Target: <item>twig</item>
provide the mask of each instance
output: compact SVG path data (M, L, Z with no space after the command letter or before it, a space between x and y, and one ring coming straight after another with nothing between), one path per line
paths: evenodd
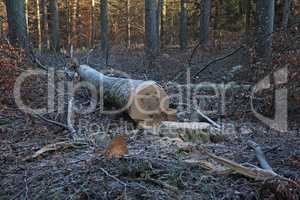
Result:
M224 165L232 170L237 173L256 180L265 181L269 179L276 179L288 182L296 186L296 187L300 187L300 184L297 182L289 179L278 174L273 171L268 170L260 168L255 166L250 168L242 165L235 162L218 156L214 154L209 152L202 148L199 148L200 151L219 163Z
M218 156L205 150L201 149L201 153L202 152L209 156L209 157L231 169L238 173L248 177L252 178L256 180L265 180L269 178L277 177L278 176L279 178L279 175L272 171L262 169L257 167L255 168L249 168L239 164L235 162Z
M200 69L202 70L199 70L194 76L193 74L193 78L194 78L199 75L199 74L205 70L211 65L215 63L223 60L231 56L232 56L238 52L243 48L244 48L244 46L240 46L240 47L234 50L229 53L224 55L224 56L219 57L209 62Z
M241 50L245 45L249 45L252 43L256 43L257 41L257 39L253 40L255 41L250 41L248 42L244 45L242 45L236 49L229 53L223 56L213 60L208 63L198 72L193 76L194 78L209 67L211 65L217 62L225 59L233 55ZM192 60L195 54L197 49L201 46L201 41L197 43L197 44L194 48L190 57L188 61L188 65L190 69L194 67L195 66L191 67L192 65ZM177 73L178 75L172 80L174 81L178 80L184 73L184 71L185 69L178 71ZM277 32L275 29L274 31L263 36L263 37L267 38L271 36L272 35ZM296 22L294 23L289 25L289 29L290 28L300 23L300 22Z
M274 172L272 168L267 161L265 156L261 148L258 144L251 140L248 140L247 144L252 148L255 150L256 154L256 156L259 162L261 167L266 170L268 170Z
M68 126L62 123L52 120L46 118L41 115L37 114L33 114L32 116L43 120L43 121L54 124L55 125L59 126L65 129L68 129Z
M183 103L182 103L178 105L182 105L186 106L191 109L194 110L200 115L204 118L214 126L219 129L221 129L221 126L214 121L203 113L203 112L200 111L200 109L198 109L194 107L193 107L190 105Z
M116 177L112 175L107 171L103 168L100 168L101 171L107 176L113 179L119 183L124 186L124 199L127 200L127 184Z

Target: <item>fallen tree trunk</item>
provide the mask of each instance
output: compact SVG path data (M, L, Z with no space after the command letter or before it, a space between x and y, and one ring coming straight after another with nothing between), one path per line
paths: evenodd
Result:
M97 71L86 65L81 65L76 68L77 73L79 74L80 78L94 85L103 94L100 94L104 101L121 109L119 111L127 111L129 115L132 119L136 121L140 121L147 120L163 116L167 118L170 113L169 104L169 100L168 96L161 86L153 81L134 80L132 79L109 77Z

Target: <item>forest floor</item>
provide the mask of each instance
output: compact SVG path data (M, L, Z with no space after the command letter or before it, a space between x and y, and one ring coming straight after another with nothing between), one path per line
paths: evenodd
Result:
M259 166L254 150L247 146L247 141L251 140L261 145L267 159L276 173L295 181L300 180L300 132L299 113L295 107L289 108L289 130L283 133L273 130L258 120L235 100L239 98L240 92L233 97L231 104L235 104L235 109L229 110L231 114L219 116L213 118L226 129L225 139L217 143L188 143L178 139L163 137L154 134L149 130L140 130L125 114L115 115L104 115L99 112L76 116L76 127L82 136L88 134L89 141L87 145L55 152L31 160L25 159L46 145L70 140L68 131L61 127L24 113L18 109L13 100L11 86L1 87L0 128L0 199L163 199L212 199L256 200L260 199L285 200L298 200L300 196L299 188L290 187L284 183L278 183L274 180L258 181L236 174L230 174L222 175L213 173L194 164L187 163L186 160L211 160L193 148L185 148L191 145L199 145L222 157L241 163L248 163ZM135 79L147 79L157 81L165 87L173 81L178 83L185 84L185 74L177 80L173 80L187 64L193 49L189 49L183 52L172 48L162 52L152 68L144 64L142 50L128 50L116 48L110 51L109 67L105 67L105 60L97 50L79 55L81 63L88 64L99 70L110 69L110 74L114 74L118 70L125 72ZM291 60L300 56L299 47L287 53L283 54L277 59L273 69L264 70L251 60L251 50L242 50L237 53L211 65L192 80L193 83L207 82L226 83L233 81L239 84L249 84L253 85L262 78L289 63L290 77L299 77L299 59ZM22 93L27 103L35 107L46 105L47 99L47 83L45 79L35 77L25 83ZM191 74L195 75L207 63L234 50L225 46L222 50L214 51L209 48L199 50L193 58ZM119 159L107 159L104 154L105 149L109 141L118 134L126 135L126 143L129 149L128 155ZM11 74L16 75L33 66L6 53L10 51L18 57L22 54L15 49L1 50L1 59L6 63L15 59L9 71L13 68L16 72ZM61 70L68 62L65 56L44 54L38 58L47 66L53 66ZM44 115L45 118L65 123L66 113L53 113ZM271 106L264 106L265 112L270 112ZM2 69L2 77L8 76L7 71ZM84 94L79 94L78 101L85 98ZM240 65L237 71L232 71L234 67ZM268 101L268 97L264 96L264 100Z

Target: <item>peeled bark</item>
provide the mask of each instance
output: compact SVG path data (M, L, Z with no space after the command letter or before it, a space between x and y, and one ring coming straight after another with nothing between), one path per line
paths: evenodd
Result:
M157 118L162 115L166 115L169 110L169 100L167 95L165 91L156 83L152 81L135 80L122 78L118 78L106 76L99 72L86 65L81 65L77 68L77 72L82 79L90 83L96 87L103 94L100 94L104 101L121 109L121 111L127 111L129 115L133 120L138 121L148 120L153 118Z

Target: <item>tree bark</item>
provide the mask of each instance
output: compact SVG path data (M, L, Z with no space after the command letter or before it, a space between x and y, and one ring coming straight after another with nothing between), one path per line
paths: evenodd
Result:
M30 0L25 0L25 14L26 28L26 33L28 38L29 34L29 15L28 10L29 12L28 7L28 1Z
M94 47L95 33L95 0L90 0L92 1L91 10L91 34L90 43L91 47Z
M27 33L27 29L25 13L25 6L24 1L18 0L6 0L6 7L8 19L8 36L11 43L11 44L15 45L19 45L24 48L27 46L28 42Z
M127 0L126 3L126 24L127 22L126 26L126 30L127 34L126 43L127 48L130 48L131 46L131 26L130 13L130 9L131 3L130 5L130 0Z
M158 44L157 31L157 25L156 6L156 1L152 0L145 0L145 50L146 58L149 63L152 63L156 57L158 53L158 49L157 44Z
M257 18L257 25L256 54L259 60L263 61L264 63L269 64L271 60L272 52L272 35L274 28L274 8L275 4L274 0L257 0L256 6Z
M160 48L163 48L165 43L164 33L165 31L165 27L166 11L167 13L166 8L166 2L164 0L160 0L160 3L162 7L161 9L160 20L160 25L161 23L160 28Z
M106 53L106 55L109 47L108 44L108 0L101 0L101 33L101 45L102 51Z
M97 91L101 91L100 96L102 98L104 98L104 102L108 103L117 107L121 109L120 111L127 111L129 115L132 119L136 121L147 120L157 117L169 111L169 101L166 93L159 85L152 81L132 80L133 79L118 78L106 76L86 65L80 65L76 70L81 78L86 81L92 84L96 87Z
M80 49L81 45L81 39L82 41L81 36L82 36L81 33L81 19L80 4L80 0L76 0L76 27L77 43L77 47L79 47Z
M37 25L37 44L39 51L41 51L42 45L41 30L41 25L40 10L40 4L39 0L36 0L36 19L37 23L36 21Z
M244 29L246 29L246 33L248 33L250 31L251 27L251 20L252 6L252 2L251 0L247 0L246 3L246 20L245 24L246 28Z
M211 0L201 0L201 6L200 23L200 43L205 44L208 42L209 36L210 19L211 11Z
M287 31L288 27L289 18L291 11L291 2L293 1L289 0L284 0L283 16L282 19L282 29L285 31Z
M45 48L45 47L48 48L48 22L47 9L47 5L46 0L41 0L40 4L41 14L42 14L41 17L41 33L42 43L42 47Z
M69 0L65 0L64 3L65 16L66 20L67 41L67 48L70 49L71 43L71 21L70 8L70 4Z
M57 0L51 0L49 1L48 10L48 15L49 13L48 20L48 24L49 30L48 28L50 39L50 49L53 50L58 51L60 47L60 43L59 24L59 14Z
M187 26L187 13L186 4L186 0L181 0L180 19L180 47L182 50L186 49L188 42L187 31L188 33Z

